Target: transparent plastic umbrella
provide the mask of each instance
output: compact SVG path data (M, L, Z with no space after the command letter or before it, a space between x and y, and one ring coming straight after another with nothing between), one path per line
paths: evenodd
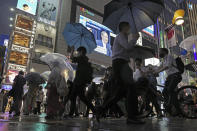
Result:
M40 75L46 79L44 80L48 80L49 78L50 73L51 75L51 71L46 71L41 74Z
M197 35L195 36L191 36L185 39L181 42L180 47L188 51L189 51L193 52L196 47L197 43Z
M53 67L57 66L63 70L65 69L72 70L73 70L73 69L67 57L61 54L55 53L48 53L50 54L46 54L42 56L41 56L40 60L45 63L51 68L49 69L55 68Z

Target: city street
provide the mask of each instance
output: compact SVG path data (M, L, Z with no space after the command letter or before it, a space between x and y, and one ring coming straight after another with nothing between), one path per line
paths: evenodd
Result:
M0 131L197 131L197 0L0 0L0 37ZM107 117L102 119L98 120L99 117ZM177 117L170 117L170 116L180 115ZM140 120L144 116L144 121Z
M195 131L197 128L197 120L188 120L180 118L166 118L158 119L154 118L146 120L146 124L144 125L126 125L125 120L126 119L108 119L102 120L100 124L98 124L95 120L91 120L79 118L71 119L60 121L46 121L44 117L45 115L38 116L34 116L26 117L28 116L23 116L19 118L14 118L10 117L7 115L1 115L0 120L1 121L0 126L0 131L65 131L117 131L168 131Z

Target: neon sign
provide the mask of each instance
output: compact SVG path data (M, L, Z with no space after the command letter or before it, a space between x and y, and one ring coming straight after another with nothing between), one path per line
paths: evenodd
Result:
M196 63L197 59L196 48L195 44L194 43L193 47L194 55L194 59Z
M18 51L19 52L28 54L29 52L29 48L27 48L19 46L13 45L12 48L13 51Z
M10 64L9 62L8 69L11 70L16 70L21 71L19 70L26 72L26 66L17 65L15 64Z
M94 16L94 13L93 13L88 10L84 8L80 7L80 11L82 11L82 12L87 14L91 16Z

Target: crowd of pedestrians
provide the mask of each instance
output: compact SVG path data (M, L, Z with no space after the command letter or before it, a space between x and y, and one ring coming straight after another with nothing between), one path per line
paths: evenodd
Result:
M24 95L23 87L26 83L26 79L24 77L24 72L20 71L18 75L15 77L12 89L8 92L2 90L0 94L0 99L1 111L4 112L8 101L8 97L13 97L13 103L10 109L10 115L13 111L15 116L20 116L22 111L24 115L29 115L32 113L37 114L41 114L41 106L46 108L42 111L47 113L46 119L65 118L79 116L82 112L84 117L88 117L90 112L96 117L97 121L104 117L104 118L109 116L118 118L126 116L128 124L142 124L146 123L140 118L140 112L138 109L138 100L137 91L139 87L151 88L156 91L157 82L156 78L161 71L166 71L168 75L164 91L166 102L173 98L173 92L181 80L182 79L181 74L183 73L181 60L179 58L175 59L170 54L168 50L164 48L160 49L160 58L164 60L160 67L148 66L143 66L143 60L139 58L135 59L135 68L131 68L129 65L131 59L130 52L134 47L139 37L139 34L132 34L132 39L128 42L128 37L130 33L130 25L126 22L121 22L119 25L119 33L116 37L112 49L112 67L107 68L102 82L99 86L96 83L92 82L94 73L90 62L86 54L87 52L85 47L79 47L77 50L78 54L75 57L72 50L71 57L71 61L77 64L76 75L74 81L68 80L59 89L60 83L64 82L61 75L59 81L54 81L54 77L50 75L46 87L47 91L46 98L46 103L44 103L44 94L42 86L30 83L27 83L28 87L28 92ZM161 107L158 102L153 93L149 100L155 107L158 116L162 117ZM79 110L79 106L82 101L85 105L87 109L81 112ZM64 88L68 88L69 92L65 95L60 92ZM177 106L176 102L170 101L169 104ZM124 109L117 103L122 102L125 108ZM52 69L51 74L56 71ZM23 102L23 110L21 108Z

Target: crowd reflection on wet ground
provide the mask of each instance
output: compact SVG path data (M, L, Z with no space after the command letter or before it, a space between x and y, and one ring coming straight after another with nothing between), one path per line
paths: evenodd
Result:
M39 116L24 116L16 118L12 117L7 114L4 115L0 115L0 131L196 131L197 129L197 120L189 120L182 118L164 118L160 119L154 118L150 118L146 119L146 124L144 125L128 125L125 123L125 119L104 119L99 123L96 122L96 120L92 119L76 118L72 119L58 120L54 120L46 121L44 117L46 116L43 114Z

